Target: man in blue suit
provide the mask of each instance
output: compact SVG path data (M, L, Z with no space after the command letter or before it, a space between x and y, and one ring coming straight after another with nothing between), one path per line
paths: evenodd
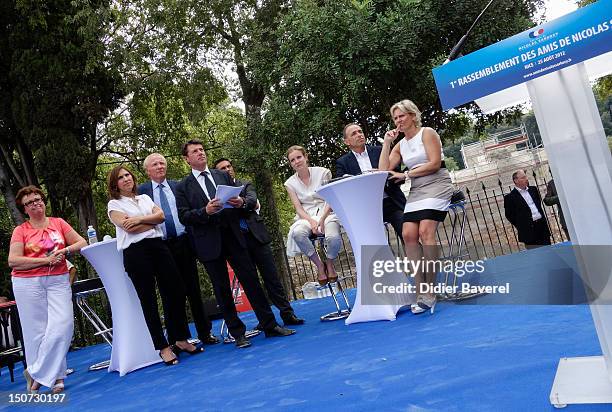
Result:
M164 240L171 252L182 278L176 280L183 283L186 296L189 302L199 340L206 344L217 344L220 340L211 333L212 324L205 311L202 300L196 258L184 227L179 220L178 210L176 204L175 192L178 182L166 179L167 163L165 158L159 153L152 153L144 161L144 169L151 180L138 186L138 194L146 194L163 210L166 217L165 222L159 225L164 233ZM183 298L183 308L186 302Z
M378 169L381 146L370 146L365 144L366 139L362 129L358 124L350 123L343 128L344 142L351 151L342 156L336 160L336 176L340 177L346 174L353 175L358 175L370 170ZM383 220L391 224L399 238L402 239L403 216L405 203L405 197L399 186L388 179L385 185L382 205L383 209ZM390 173L399 174L399 169L395 172Z

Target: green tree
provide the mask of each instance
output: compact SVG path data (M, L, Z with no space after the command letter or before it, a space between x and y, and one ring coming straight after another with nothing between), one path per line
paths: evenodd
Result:
M266 130L262 126L262 107L269 90L269 84L254 76L252 66L258 62L250 57L249 51L258 48L258 57L269 59L275 58L278 41L276 29L292 1L272 0L255 1L251 0L212 0L204 4L197 0L171 1L151 1L143 0L143 7L149 9L159 9L161 3L165 14L174 17L164 21L163 32L176 40L174 50L180 50L195 60L202 55L218 64L231 67L237 80L238 94L245 106L245 116L246 128L232 139L228 152L232 158L244 168L253 179L262 205L262 213L268 222L268 227L274 240L273 247L276 252L276 262L284 278L288 278L285 260L282 254L282 235L279 230L279 219L274 192L274 175L278 167L278 162L270 156L271 142Z
M248 49L255 76L261 83L272 85L264 122L267 138L274 141L277 157L289 144L302 143L308 147L313 163L331 167L333 160L345 149L341 143L341 131L344 124L355 121L361 125L371 141L383 135L390 123L389 108L393 103L405 98L411 98L423 112L424 124L439 129L445 141L451 141L468 131L470 123L463 112L470 112L475 118L481 116L473 105L467 105L462 111L446 113L441 109L431 71L433 67L442 64L451 49L486 4L484 0L453 2L438 0L410 0L362 2L297 0L277 29L278 53L275 58L263 58L271 52L265 43ZM465 52L470 52L524 30L534 24L532 18L540 1L517 2L510 0L502 0L495 3L467 42ZM491 117L498 120L508 113Z
M76 210L80 225L83 230L90 224L96 224L91 184L99 154L97 127L116 105L121 94L121 80L116 69L105 65L105 50L102 39L111 17L108 0L52 0L44 2L20 0L3 2L12 20L3 29L7 36L3 45L8 61L2 84L7 87L2 106L11 108L10 112L3 110L2 114L11 129L4 142L13 151L4 156L4 164L8 165L7 159L19 159L29 183L34 183L35 177L28 176L31 152L36 174L48 192L54 215L67 216L72 209ZM13 172L9 180L20 183L25 180L8 168Z

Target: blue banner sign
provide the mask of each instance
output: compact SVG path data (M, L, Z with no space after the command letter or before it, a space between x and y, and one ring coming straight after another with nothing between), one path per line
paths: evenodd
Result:
M433 69L433 73L443 109L447 110L480 98L606 53L612 51L612 0L601 0L593 4L579 9L574 12L511 37L441 66Z

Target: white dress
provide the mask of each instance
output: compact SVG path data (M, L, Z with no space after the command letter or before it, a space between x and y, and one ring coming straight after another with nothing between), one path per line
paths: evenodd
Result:
M328 182L332 179L332 175L329 169L321 167L309 167L310 177L309 185L304 184L297 174L297 172L285 181L284 185L295 192L304 210L314 219L318 220L322 214L325 207L326 203L316 192L323 184ZM310 225L308 221L300 218L296 213L294 218L294 222L290 228L287 239L287 255L292 257L302 252L295 241L293 234L295 228L302 224ZM326 226L330 222L337 222L339 225L339 220L333 212L328 215L325 221Z
M446 215L454 189L450 176L443 162L444 156L443 151L441 154L442 166L437 172L427 175L414 178L411 178L411 185L404 211L404 222L416 222L426 219L430 220L443 221ZM409 139L402 139L400 142L400 152L402 161L409 170L429 161L422 138L425 128L422 127L416 135Z

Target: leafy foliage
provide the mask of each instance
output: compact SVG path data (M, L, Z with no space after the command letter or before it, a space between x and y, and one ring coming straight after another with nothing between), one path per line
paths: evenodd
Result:
M102 41L111 14L106 0L51 0L44 2L19 0L6 2L6 10L12 18L4 45L9 62L3 83L8 90L2 96L4 108L10 106L11 110L2 113L8 124L15 142L21 142L33 157L36 174L49 192L54 215L66 217L72 205L78 212L83 227L93 216L90 185L97 161L97 126L117 105L122 93L121 79L117 70L104 64L105 50ZM16 146L14 156L27 164L27 153Z
M451 140L465 133L470 123L462 112L445 113L441 110L431 72L432 68L442 63L451 49L487 2L483 0L452 2L437 0L410 0L361 2L298 0L277 29L278 51L275 58L262 58L277 48L261 44L249 49L249 56L256 79L263 84L269 84L272 90L264 119L265 134L274 141L278 154L291 144L302 143L308 147L313 163L330 166L338 155L345 150L341 142L342 126L350 121L359 123L371 141L383 135L389 124L388 108L395 102L405 98L413 99L423 112L424 123L442 131L444 140ZM473 33L465 48L466 53L493 43L530 27L538 1L519 2L506 0L497 1ZM466 110L476 117L481 115L471 105Z

